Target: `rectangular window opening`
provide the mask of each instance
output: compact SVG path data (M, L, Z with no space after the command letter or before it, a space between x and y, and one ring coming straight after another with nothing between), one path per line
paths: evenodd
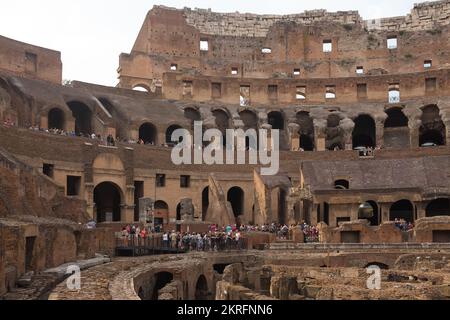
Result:
M426 92L432 92L436 90L437 88L437 79L435 78L426 78L425 80L425 84Z
M332 41L330 40L324 40L323 43L323 51L324 53L328 53L332 52Z
M193 83L192 81L184 80L183 83L183 96L188 97L192 97L193 95Z
M55 177L54 176L54 166L55 165L51 164L44 163L43 166L43 174L51 178Z
M81 179L81 177L79 176L67 176L66 189L67 187L67 196L76 196L80 195Z
M180 187L183 188L189 188L190 186L190 176L182 175L180 178Z
M207 52L205 51L209 51L209 44L208 40L202 39L204 40L200 40L200 51Z
M360 100L362 98L367 98L367 84L363 83L365 84L357 84L357 96Z
M220 98L221 96L221 83L212 83L212 98Z
M400 101L400 88L398 83L394 83L389 85L389 103L399 103Z
M156 177L156 186L160 188L165 187L166 185L166 175L164 174L157 174Z
M327 99L335 99L336 97L336 87L334 86L326 86L326 90L325 97Z
M397 49L398 45L398 40L396 36L392 36L387 38L387 48L390 50Z
M273 100L278 99L278 86L276 85L269 85L268 87L268 91L269 99Z
M240 106L249 106L250 104L250 86L240 86Z
M296 100L305 100L306 98L306 87L304 86L297 86L296 89Z

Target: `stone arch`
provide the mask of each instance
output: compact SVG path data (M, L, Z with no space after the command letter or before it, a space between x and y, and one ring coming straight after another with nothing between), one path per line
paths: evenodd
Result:
M136 91L145 92L151 92L151 90L149 86L145 84L141 83L137 83L139 84L136 84L132 86L132 90Z
M378 226L380 223L379 206L377 202L372 200L368 200L370 201L366 201L373 209L373 216L369 221L372 227L373 226Z
M404 199L396 202L390 207L389 216L390 221L394 221L397 219L402 219L408 222L413 222L414 220L414 207L413 203L409 200Z
M393 107L386 110L387 117L384 123L384 143L385 147L396 148L402 148L410 146L410 139L409 120L400 107Z
M139 139L143 141L145 145L146 144L157 145L157 128L153 124L149 122L144 122L139 128Z
M381 262L371 262L367 264L365 264L367 265L363 268L366 269L372 266L376 266L380 268L382 270L388 270L389 268L390 267L386 264Z
M245 144L246 148L258 149L257 148L259 139L258 130L258 118L257 114L253 111L249 109L242 110L244 111L239 112L240 119L241 119L244 125L243 130L246 131L251 129L256 130L256 139L249 136L246 136Z
M419 145L422 146L426 144L432 144L440 146L446 144L446 128L441 116L440 111L437 105L428 105L422 108L421 122L421 126L419 129Z
M342 119L342 115L336 112L332 112L327 118L327 126L326 131L327 135L326 144L328 150L336 150L334 149L345 150L345 144L342 130L340 126L340 123Z
M426 217L445 216L450 216L450 198L439 198L434 200L430 201L426 208Z
M207 214L209 206L209 186L208 186L204 188L202 192L202 221L205 221Z
M239 114L240 118L244 124L244 130L253 129L257 130L258 128L258 117L256 113L252 110L248 109L246 109L239 112Z
M179 129L183 129L183 127L179 125L175 124L173 124L168 127L165 132L165 143L167 144L171 144L175 143L172 140L172 135L174 132L175 131ZM180 137L180 142L182 141Z
M192 107L188 107L184 109L184 116L190 121L191 129L192 131L194 128L194 122L197 121L201 121L201 116L200 111Z
M67 104L71 111L72 115L75 120L75 132L77 135L88 134L92 134L92 119L93 115L91 110L85 103L78 101L72 101L67 103Z
M208 284L205 276L204 275L200 275L197 280L196 284L195 295L195 300L206 301L204 300L209 300L209 293Z
M108 112L111 115L113 115L115 108L113 104L108 98L104 97L98 97L97 99L99 100L102 105Z
M370 147L374 148L376 145L376 125L374 119L369 115L365 114L363 115L359 115L354 121L355 125L352 136L353 148L362 147Z
M335 189L342 190L346 190L350 189L350 182L347 180L343 179L339 179L334 182L334 185Z
M97 222L110 222L112 221L117 222L121 221L121 204L123 197L123 193L119 186L114 183L109 181L105 181L98 184L94 189L95 216Z
M314 125L313 120L308 112L304 111L301 111L296 113L296 123L300 126L299 133L300 140L299 147L305 151L314 151L315 147L314 140L315 137L314 132Z
M233 210L233 213L235 217L238 224L239 224L239 217L243 215L244 213L244 200L245 195L243 190L239 187L233 187L228 190L227 195L227 201L229 201Z
M387 110L386 111L387 117L384 124L384 127L387 128L408 127L409 120L408 119L403 112L402 108L398 107L394 107Z
M65 115L64 111L59 108L54 107L48 111L48 129L55 129L64 130L66 126L65 123Z
M164 216L168 222L169 218L169 208L168 203L162 200L159 200L154 203L155 212L155 216L158 218L155 218L155 225L161 224L160 225L164 224Z
M279 111L273 111L268 113L268 122L272 127L272 129L280 130L284 130L285 128L285 121L283 113Z
M231 119L228 113L222 109L219 108L212 111L212 113L215 119L215 124L217 129L221 131L223 138L223 145L226 145L226 130L230 128L230 119Z
M153 276L154 280L154 284L152 292L151 300L158 300L159 294L159 290L163 289L166 286L171 282L172 282L174 277L172 273L166 271L162 271L157 273Z

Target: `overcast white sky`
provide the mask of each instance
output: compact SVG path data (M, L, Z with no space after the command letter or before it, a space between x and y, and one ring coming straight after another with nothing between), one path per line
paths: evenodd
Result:
M228 12L280 14L297 13L313 9L325 9L329 11L348 10L358 10L364 19L404 15L410 12L416 0L316 0L312 1L298 0L259 0L255 1L233 0L194 0L190 1L170 0L153 1L149 0L38 0L11 0L2 2L0 10L0 35L37 45L61 51L63 63L63 79L77 80L113 86L117 84L117 72L119 53L130 51L147 12L156 4L180 8L186 7L211 9L220 12Z

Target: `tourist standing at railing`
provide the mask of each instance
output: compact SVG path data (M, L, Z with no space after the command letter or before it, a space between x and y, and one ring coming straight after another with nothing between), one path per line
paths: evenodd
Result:
M169 248L169 236L167 232L165 233L164 233L162 237L163 241L163 244L164 248Z

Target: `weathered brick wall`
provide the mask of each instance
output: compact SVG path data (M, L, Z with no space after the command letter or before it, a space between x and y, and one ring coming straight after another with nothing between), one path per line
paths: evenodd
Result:
M206 10L177 9L155 6L148 14L131 53L120 55L120 87L129 88L140 83L148 87L159 85L167 92L164 74L171 71L170 66L176 63L178 75L182 75L188 80L197 80L195 87L204 86L204 79L198 79L200 75L214 77L214 82L222 82L229 78L236 82L244 82L258 88L257 79L270 79L274 81L281 79L342 78L356 76L356 68L362 65L365 74L399 74L424 71L424 60L433 60L433 70L450 62L448 42L450 1L417 4L408 16L365 21L354 11L331 13L321 10L308 11L304 13L281 16L232 13L217 13ZM398 47L394 50L387 50L387 39L390 35L398 38ZM323 53L323 40L330 40L334 49L329 53ZM208 40L208 51L200 51L199 40ZM231 75L231 68L238 68L238 74ZM263 48L272 49L269 54L262 53ZM300 69L300 75L293 74L296 68ZM231 94L224 89L222 96ZM206 99L197 95L199 101ZM339 79L339 85L345 80Z
M0 69L11 72L17 75L37 79L44 80L55 83L61 84L62 80L62 65L60 52L55 51L39 47L0 36Z
M5 281L5 269L4 252L5 252L4 248L3 229L3 228L0 224L0 296L6 292Z

